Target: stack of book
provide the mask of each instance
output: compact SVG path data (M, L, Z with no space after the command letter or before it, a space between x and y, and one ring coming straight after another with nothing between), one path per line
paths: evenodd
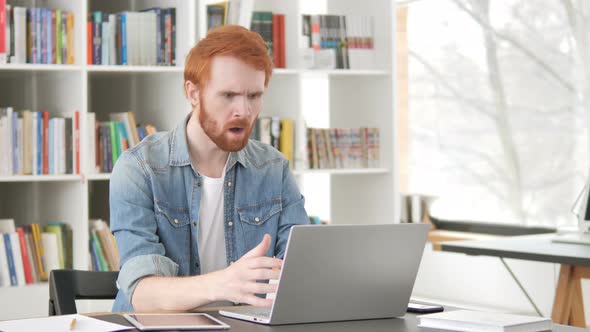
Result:
M121 65L172 66L176 65L176 9L155 7L138 12L127 11L115 14L109 14L99 11L92 12L88 15L87 28L87 63L99 65Z
M108 225L105 221L98 219L90 220L90 238L89 242L90 252L90 263L89 270L96 271L119 271L120 257L114 236L112 234Z
M87 113L87 127L95 130L89 130L90 136L88 140L88 149L89 163L90 167L89 172L91 174L99 172L103 173L107 173L111 172L119 156L126 150L135 146L147 136L156 132L156 128L151 125L143 127L136 123L134 116L132 112L122 112L118 113L112 113L109 115L110 121L96 122L96 118L95 113Z
M75 60L74 35L74 14L59 9L14 7L6 3L6 0L0 0L0 64L11 63L56 64L74 64Z
M72 268L73 264L72 237L72 230L68 225L60 222L51 222L41 228L40 224L34 224L16 227L13 219L0 219L0 286L19 286L36 283L42 281L47 281L49 272L54 269Z
M307 128L308 165L310 169L328 169L351 168L372 168L379 167L379 151L380 147L379 138L379 128L332 128L328 129L316 128Z
M375 61L374 40L374 18L369 16L315 15L302 15L303 22L302 33L304 42L309 48L302 50L302 64L304 68L327 69L373 69Z
M4 156L0 161L0 175L37 175L60 174L80 174L79 123L79 112L65 113L55 116L47 111L33 112L28 110L15 112L12 107L0 108L0 155Z
M286 68L285 43L285 14L276 14L272 12L253 12L251 26L251 30L260 34L268 46L270 54L273 59L274 67L277 68Z
M223 25L240 25L248 28L251 26L253 9L254 7L254 0L228 0L209 4L206 6L207 14L207 26L208 30Z
M275 13L268 11L253 11L253 0L230 0L207 5L207 24L208 30L218 26L229 24L236 24L244 26L261 35L268 47L275 68L286 68L285 41L285 15Z
M251 139L257 140L263 143L269 144L284 154L289 161L291 169L294 167L294 121L289 119L281 119L278 117L262 117L257 120L254 126L253 130L251 134Z

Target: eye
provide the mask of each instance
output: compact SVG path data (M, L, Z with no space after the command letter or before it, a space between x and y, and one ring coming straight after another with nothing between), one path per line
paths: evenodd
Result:
M261 96L261 95L257 93L255 94L249 94L248 97L250 100L255 100L260 98Z
M223 92L223 97L227 99L231 99L237 94L229 92L225 92L224 94Z

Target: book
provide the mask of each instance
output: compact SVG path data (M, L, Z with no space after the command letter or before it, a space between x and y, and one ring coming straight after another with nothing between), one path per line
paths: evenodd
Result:
M21 251L19 238L18 233L14 232L9 234L13 257L13 261L15 269L17 284L19 286L24 286L26 283L24 267L23 262L23 257Z
M44 261L47 273L54 269L60 269L59 248L58 238L56 233L52 233L42 232L41 235L43 245L45 250Z
M11 278L8 264L7 255L4 242L4 238L0 233L0 286L4 287L11 286Z
M419 322L419 327L440 329L456 331L501 332L516 332L539 331L552 330L552 323L550 318L498 313L464 310L450 311L418 316Z
M11 233L16 232L14 219L0 219L0 233Z

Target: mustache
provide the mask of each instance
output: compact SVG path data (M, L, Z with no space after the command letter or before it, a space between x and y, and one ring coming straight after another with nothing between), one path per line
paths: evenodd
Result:
M235 128L233 127L248 128L250 124L250 122L246 119L240 119L236 120L233 120L229 122L224 126L225 128L226 129Z

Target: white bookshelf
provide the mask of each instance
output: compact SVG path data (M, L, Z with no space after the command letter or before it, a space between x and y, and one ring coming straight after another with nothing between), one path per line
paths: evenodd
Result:
M0 106L12 106L16 110L47 110L51 113L79 111L81 115L81 175L43 176L16 176L0 177L0 218L14 218L18 225L56 221L66 222L73 228L74 269L88 269L88 220L96 218L108 219L108 189L110 174L90 174L86 149L88 133L84 119L87 113L95 112L97 121L105 121L112 112L133 111L138 123L154 125L158 130L171 130L190 111L182 89L184 56L205 33L205 1L169 0L7 0L8 4L31 7L35 6L64 9L75 13L75 65L49 65L15 64L0 65ZM379 127L381 166L374 169L343 169L313 170L301 169L301 160L297 160L295 173L305 197L308 212L336 224L381 223L396 223L398 206L394 138L395 118L393 102L395 4L389 0L255 0L255 11L265 10L286 14L285 31L287 68L275 70L268 90L265 95L263 116L276 116L296 120L296 149L305 146L303 120L311 127ZM106 66L86 64L86 14L96 10L113 13L128 10L138 10L154 7L176 7L176 67L150 66ZM311 70L297 68L302 14L372 15L375 20L376 69L358 70ZM47 316L48 283L29 286L0 288L0 319Z

